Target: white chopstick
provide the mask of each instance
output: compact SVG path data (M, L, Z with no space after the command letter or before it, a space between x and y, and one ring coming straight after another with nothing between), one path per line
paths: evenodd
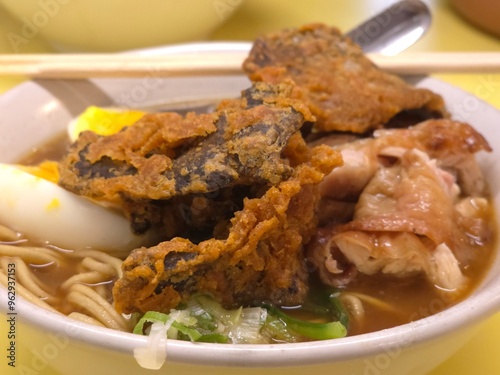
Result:
M0 76L24 76L35 78L76 79L102 77L141 77L152 75L156 77L169 76L180 76L241 74L241 65L248 53L239 52L217 52L189 53L160 56L147 56L131 54L38 54L0 55Z
M143 77L147 75L162 76L185 76L241 74L241 65L248 53L244 51L229 51L213 53L205 51L199 54L193 52L181 54L158 56L149 56L126 54L34 54L0 55L0 76L26 76L32 78L73 79L104 77ZM378 54L368 54L369 58L377 65L383 69L393 73L404 75L423 75L437 73L500 73L500 52L408 52L393 56L385 56Z
M373 55L369 55L373 62L385 70L398 74L405 75L416 75L442 73L500 73L500 52L406 52L395 56Z

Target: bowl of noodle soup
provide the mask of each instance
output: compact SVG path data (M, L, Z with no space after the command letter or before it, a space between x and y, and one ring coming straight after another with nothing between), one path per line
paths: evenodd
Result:
M140 366L134 357L134 349L148 345L147 337L130 333L130 321L112 308L110 281L120 278L122 261L115 253L87 249L74 252L33 242L19 253L7 246L20 240L17 233L2 225L0 229L2 282L0 308L5 317L15 317L15 352L16 368L27 373L65 374L152 373ZM302 374L306 371L314 371L319 374L335 373L354 374L424 374L453 354L472 337L480 322L500 309L500 261L496 241L494 250L484 264L488 269L465 299L456 304L439 297L432 298L414 308L411 322L337 339L279 344L237 344L227 345L169 340L157 349L167 357L159 373L182 374L228 374L237 371L242 374ZM153 111L197 107L225 98L236 96L250 84L245 76L173 78L156 78L152 75L141 79L98 79L86 81L33 81L22 84L0 97L1 118L0 163L13 163L23 160L36 148L44 149L44 155L58 152L58 136L66 132L68 124L90 106L139 108ZM472 124L494 146L500 142L500 134L495 128L500 119L500 112L464 91L432 78L414 79L416 86L428 88L442 95L453 118ZM491 153L478 154L479 165L487 177L495 212L500 212L500 151L494 149ZM240 52L249 46L233 44L225 47ZM153 53L179 53L174 46ZM53 273L53 264L65 265L63 271ZM54 295L39 298L48 289L59 291ZM15 299L9 279L15 273ZM196 45L181 48L200 49ZM37 279L30 278L34 271Z

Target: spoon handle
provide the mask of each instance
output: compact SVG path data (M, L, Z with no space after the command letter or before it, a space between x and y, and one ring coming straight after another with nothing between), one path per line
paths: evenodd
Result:
M403 0L395 3L374 16L365 21L346 33L346 35L359 45L365 53L381 53L389 55L395 55L405 50L412 45L426 32L430 25L432 20L431 13L427 5L422 0Z

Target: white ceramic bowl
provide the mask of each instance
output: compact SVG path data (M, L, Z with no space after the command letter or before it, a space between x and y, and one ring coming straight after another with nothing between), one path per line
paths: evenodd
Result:
M187 375L192 374L284 374L289 375L309 373L319 374L408 375L424 374L449 357L468 341L481 321L500 309L500 257L497 256L494 264L479 288L465 301L445 311L409 324L372 333L335 340L305 343L272 345L235 345L209 344L169 341L167 345L167 361L158 373ZM64 129L70 120L91 104L104 106L113 105L154 106L168 102L175 103L196 102L208 98L235 96L250 84L244 76L156 79L153 75L138 79L117 80L103 79L88 81L34 81L23 84L0 97L0 162L10 162ZM152 374L150 370L140 369L133 357L133 347L146 345L146 337L95 327L68 319L33 306L21 300L16 301L18 341L16 345L18 369L24 369L26 373L87 375L110 374ZM418 86L429 88L443 95L455 117L471 123L481 131L494 147L500 143L500 133L497 129L500 113L472 95L432 78L424 78L417 82ZM496 210L500 213L500 150L496 149L493 153L479 156L493 192ZM221 49L241 51L249 48L246 44L212 44L170 47L159 51L162 53L179 53L179 51ZM6 315L7 297L5 290L0 289L0 308ZM423 308L432 309L443 301L435 300ZM0 324L6 324L6 318L2 317Z
M204 40L215 28L221 24L242 4L244 0L148 0L144 2L133 0L35 0L30 1L0 0L2 6L21 22L16 30L9 30L12 43L24 45L38 35L42 36L56 49L66 51L118 51L174 43Z

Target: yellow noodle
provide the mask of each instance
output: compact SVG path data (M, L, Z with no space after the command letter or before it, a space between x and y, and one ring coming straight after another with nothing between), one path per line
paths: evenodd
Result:
M47 287L31 272L29 268L22 259L18 258L12 258L2 257L0 260L2 269L6 270L9 263L15 263L16 267L16 279L17 285L21 285L34 295L41 299L45 302L51 305L57 303L58 299L50 294Z
M68 301L77 307L80 308L89 313L92 318L96 319L105 325L106 327L127 332L129 329L128 325L124 318L115 311L112 306L89 287L79 284L74 284L67 296Z
M101 262L111 265L116 271L116 275L121 278L122 272L121 268L123 261L120 259L107 254L100 251L94 250L79 250L81 251L76 251L68 255L73 257L77 257L82 258L89 257Z
M388 311L390 311L395 313L399 313L399 310L394 306L382 300L365 294L353 292L347 292L349 293L344 293L343 292L344 296L349 295L353 296L366 303L369 303L379 308Z
M96 250L68 251L63 254L57 248L32 246L18 246L18 244L0 244L0 283L7 286L6 268L9 262L15 262L17 281L16 289L19 296L36 305L53 312L58 312L53 306L61 306L60 301L50 292L50 288L41 281L29 266L29 264L40 265L64 263L63 256L68 256L80 260L76 267L81 270L65 280L59 288L67 292L62 305L66 309L72 305L80 311L69 311L68 316L76 320L99 326L125 331L130 331L130 325L126 319L115 311L111 304L112 297L109 287L103 284L120 277L122 273L121 268L122 260ZM0 240L7 241L14 241L20 238L18 233L0 225ZM100 284L92 288L82 284Z
M110 277L114 276L118 276L115 268L111 265L110 264L101 262L90 257L86 257L81 262L82 266L89 270L98 272L104 275L106 275Z
M42 265L44 264L55 263L59 264L62 260L61 255L53 250L42 247L24 247L4 244L0 244L0 256L15 257L20 257L26 262L30 264Z
M84 311L86 315L101 322L105 327L121 330L121 327L118 327L113 320L106 312L102 310L100 305L94 300L86 295L81 293L77 291L71 291L67 297L68 302L69 302L77 308Z
M131 331L126 319L115 311L109 302L112 298L109 288L103 285L97 285L95 290L80 283L95 284L102 283L121 276L121 268L122 260L94 250L84 250L82 251L71 251L63 254L74 258L81 258L77 267L85 271L79 274L75 274L64 281L60 287L68 291L65 300L83 312L75 311L71 312L67 315L73 319L91 324L124 331ZM19 296L32 303L47 310L58 313L53 306L59 302L55 296L49 292L49 288L42 282L30 268L28 264L42 265L54 263L60 265L63 261L63 255L57 248L32 246L18 246L19 244L0 243L0 283L7 287L8 283L6 274L9 263L14 262L16 266L16 274L17 280L16 291ZM0 241L12 242L20 239L20 234L4 226L0 226Z
M20 257L2 257L0 259L2 267L5 271L7 268L9 263L15 263L16 269L16 275L17 281L22 284L31 283L35 284L32 288L39 288L44 292L39 294L42 296L48 292L43 289L45 285L37 278L26 264Z
M342 293L339 298L341 302L345 305L351 314L353 318L359 321L362 321L365 315L365 311L362 302L359 297L349 293Z
M111 292L110 294L110 289L108 285L110 283L103 283L93 287L96 293L104 299L108 301L111 301L112 299Z
M75 285L72 289L73 291L77 291L82 293L93 299L102 306L102 309L106 310L109 315L113 316L116 321L125 328L128 328L128 322L122 315L118 314L111 304L101 297L91 288L86 286L80 285Z
M77 312L73 312L68 315L69 319L70 318L78 321L97 326L104 327L106 326L97 320L85 314L84 314Z
M0 240L5 241L15 241L20 239L20 237L19 233L9 228L2 225L0 225Z
M81 284L95 284L107 281L110 279L108 275L104 275L99 272L95 271L87 271L89 272L79 273L74 275L61 284L60 288L64 291L68 290L68 289L74 285Z
M18 284L16 286L16 294L24 299L29 302L37 306L56 313L60 314L60 312L55 309L25 288L22 285ZM0 272L0 284L7 288L8 284L8 280L7 275L3 269Z

